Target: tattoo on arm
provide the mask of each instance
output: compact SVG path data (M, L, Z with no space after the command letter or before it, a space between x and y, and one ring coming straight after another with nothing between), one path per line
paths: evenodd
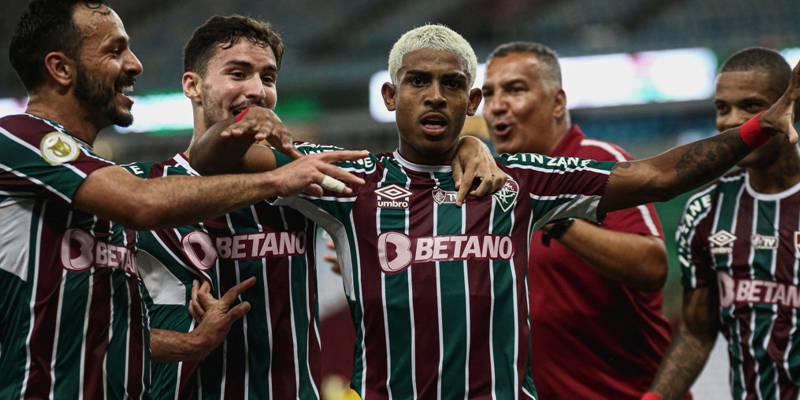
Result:
M707 139L695 142L681 147L682 151L678 160L673 166L678 179L677 185L680 193L697 186L724 173L750 152L750 148L742 141L737 130L732 130Z

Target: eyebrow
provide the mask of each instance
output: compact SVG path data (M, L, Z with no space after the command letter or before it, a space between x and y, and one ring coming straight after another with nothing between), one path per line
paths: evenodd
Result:
M235 60L230 60L225 63L226 66L237 66L242 68L255 69L254 64L248 61L241 60L237 60L233 59ZM277 72L277 66L274 64L269 64L262 69L262 71L273 72Z

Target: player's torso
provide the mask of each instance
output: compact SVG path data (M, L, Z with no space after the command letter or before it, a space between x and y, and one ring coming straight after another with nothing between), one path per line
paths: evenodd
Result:
M46 191L34 192L12 187L0 187L0 316L0 398L123 398L147 398L149 387L149 349L148 322L140 291L140 281L134 258L135 234L94 216L74 209L64 201ZM2 164L13 162L4 156Z
M369 388L382 388L396 399L439 394L443 397L492 393L492 382L502 389L498 396L513 395L524 379L521 366L527 362L528 342L526 271L531 218L531 209L528 199L520 196L518 183L512 179L497 194L481 199L470 199L461 208L455 205L456 190L448 168L416 168L403 165L388 154L381 158L375 173L368 176L366 188L359 191L353 207L351 227L354 231L357 261L353 273L357 334L361 339L357 344L354 380L361 380Z
M800 185L781 193L773 195L758 194L750 188L744 173L720 180L711 200L712 204L711 213L697 234L707 235L707 247L717 279L721 321L723 325L723 332L728 339L733 371L732 388L734 392L763 393L767 396L790 382L800 386L800 335L798 331L798 310L800 306L800 196Z
M154 312L154 326L160 322L169 323L169 318L192 321L184 308L194 279L211 281L214 294L218 297L240 282L254 276L258 282L240 297L251 304L251 311L240 321L235 323L223 344L200 364L198 380L204 398L289 398L318 399L318 372L319 344L318 340L316 276L314 266L314 224L292 209L261 202L197 224L152 232L140 232L140 246L154 262L145 275L145 282L153 299L156 308L168 304L182 307L182 313L165 312L163 320ZM172 167L165 170L166 175L186 175L186 169ZM178 381L177 368L172 368L171 385L186 384ZM169 287L164 285L165 280L173 282Z

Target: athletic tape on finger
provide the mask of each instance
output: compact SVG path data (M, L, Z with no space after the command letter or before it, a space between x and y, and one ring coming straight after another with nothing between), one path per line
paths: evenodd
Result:
M343 182L335 178L325 175L320 183L320 185L326 190L341 193L345 190L346 186Z

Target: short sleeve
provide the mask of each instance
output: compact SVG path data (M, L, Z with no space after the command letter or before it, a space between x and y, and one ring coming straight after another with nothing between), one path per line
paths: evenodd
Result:
M9 124L5 118L0 125L0 190L51 194L68 203L72 203L75 194L82 183L95 170L115 164L96 155L89 146L68 134L53 128L42 130L43 123L28 117L24 117L34 122L22 123L15 121ZM16 130L12 132L8 125L16 125Z
M505 165L512 176L518 179L520 195L526 195L530 198L536 229L551 221L572 217L595 221L602 220L603 216L597 215L597 207L606 187L614 162L601 162L575 157L548 157L540 154L524 153L504 154L498 157L498 161Z

